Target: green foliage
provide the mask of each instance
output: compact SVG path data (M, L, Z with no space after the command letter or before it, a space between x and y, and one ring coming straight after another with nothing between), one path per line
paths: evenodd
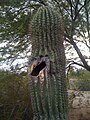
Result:
M80 79L82 80L78 80L76 84L76 85L78 89L78 90L83 91L90 91L90 79Z
M71 78L75 78L86 79L90 79L90 72L84 69L76 69L78 70L71 69L70 72L69 77Z
M30 102L30 97L29 82L26 76L26 75L21 74L17 74L3 71L0 71L0 120L29 120L27 119L31 120L32 116L32 110Z
M65 40L69 42L70 44L68 45L71 46L72 42L71 38L74 38L74 35L78 37L82 37L84 42L83 43L87 44L87 47L90 47L90 46L86 40L89 38L90 40L90 31L89 33L90 25L90 21L89 17L90 11L90 1L88 0L84 0L82 3L82 0L68 1L69 0L64 1L56 0L21 0L1 0L0 3L0 42L3 43L3 41L7 45L1 48L0 49L0 50L2 57L0 60L5 60L5 62L8 58L9 62L11 60L13 61L21 57L20 54L25 53L27 54L31 50L27 50L30 44L29 33L29 25L32 19L38 8L44 4L53 8L58 12L61 17L62 14L63 19L65 34ZM6 56L8 52L9 56L9 57ZM88 37L86 35L85 37L87 31L88 35ZM26 54L25 57L28 57ZM77 49L74 50L78 51ZM80 39L79 41L81 41ZM68 47L70 48L72 47ZM82 59L81 60L82 62Z
M83 91L90 91L90 72L83 69L79 69L81 70L75 70L77 71L72 70L70 71L69 80L71 78L75 78L76 80L75 85L78 90Z
M81 70L83 69L79 70L76 72L76 74L78 78L78 80L76 84L78 89L82 91L90 91L90 72L89 72L85 70Z

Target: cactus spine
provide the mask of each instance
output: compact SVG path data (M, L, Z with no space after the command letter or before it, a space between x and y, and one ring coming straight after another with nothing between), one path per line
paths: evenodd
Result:
M46 67L42 70L43 74L43 80L40 77L40 75L36 76L30 76L31 80L30 81L31 87L30 85L31 91L32 105L34 117L33 116L33 120L68 120L68 109L67 94L66 90L65 73L65 56L63 42L63 29L61 20L57 12L55 11L51 8L46 6L43 6L39 8L32 21L30 26L32 45L32 57L36 58L37 64L36 64L37 66L39 60L39 64L41 59L46 62ZM41 54L44 57L40 58ZM32 65L34 64L33 62Z

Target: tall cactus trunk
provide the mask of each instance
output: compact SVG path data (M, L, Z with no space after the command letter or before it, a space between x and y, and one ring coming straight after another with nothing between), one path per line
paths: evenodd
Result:
M30 82L32 104L33 112L33 120L68 120L68 108L67 93L66 89L65 72L65 56L63 42L63 31L61 23L62 23L60 18L56 11L55 11L51 8L44 6L39 8L32 21L30 26L32 45L32 63L30 66L30 72L29 74L31 79Z

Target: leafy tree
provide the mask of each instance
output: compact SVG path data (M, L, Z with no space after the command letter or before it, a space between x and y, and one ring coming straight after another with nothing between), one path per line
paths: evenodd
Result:
M89 29L90 23L89 15L90 11L90 1L88 0L83 0L85 1L79 0L74 0L76 1L70 0L65 0L67 1L59 0L44 0L46 1L40 0L25 0L27 1L21 0L13 0L15 1L9 0L11 1L3 0L5 1L0 1L0 17L1 15L0 22L0 42L3 43L4 41L5 45L5 46L1 48L0 52L2 56L0 59L0 61L5 61L10 62L11 60L11 63L18 58L18 59L27 57L27 59L30 55L31 48L30 47L31 41L30 43L29 32L29 25L31 20L33 16L36 12L39 7L46 4L51 6L53 7L62 15L64 23L65 37L66 42L65 43L65 47L70 50L73 47L76 51L77 53L79 58L79 62L76 62L76 60L71 59L67 62L71 64L76 64L81 66L90 71L90 67L88 64L87 60L89 60L89 56L83 55L82 50L79 46L78 48L78 43L80 42L87 46L88 50L90 49L90 33ZM24 55L21 54L24 53Z
M69 48L73 48L70 45L74 46L73 47L76 51L78 55L81 62L82 63L78 62L80 63L75 62L75 60L73 61L69 60L73 63L70 64L75 64L79 65L83 67L89 71L90 71L90 66L88 64L87 59L89 59L89 56L83 55L82 52L78 46L77 43L80 42L84 43L88 48L89 50L90 48L89 40L90 41L89 33L90 35L89 31L90 27L89 29L90 24L89 15L90 11L89 6L90 8L90 1L88 0L83 0L85 1L79 0L74 0L76 1L71 0L61 1L57 0L53 0L56 5L57 5L59 10L62 14L64 22L65 28L65 40L69 43L71 44L66 44L70 46L69 47ZM85 34L88 33L87 35ZM79 36L79 40L78 38Z

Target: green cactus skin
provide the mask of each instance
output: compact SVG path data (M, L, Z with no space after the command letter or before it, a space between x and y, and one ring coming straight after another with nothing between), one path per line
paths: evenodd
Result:
M68 103L66 86L65 75L65 55L63 43L63 28L60 16L59 17L58 13L51 8L46 6L43 6L39 8L32 21L30 27L31 36L32 44L32 57L37 59L40 55L44 55L42 56L48 55L48 59L50 60L50 66L49 70L47 70L48 64L47 67L43 70L44 74L44 77L43 86L41 86L40 77L36 76L36 77L31 76L30 84L31 92L32 105L33 111L33 120L68 120ZM37 81L36 83L34 82Z

